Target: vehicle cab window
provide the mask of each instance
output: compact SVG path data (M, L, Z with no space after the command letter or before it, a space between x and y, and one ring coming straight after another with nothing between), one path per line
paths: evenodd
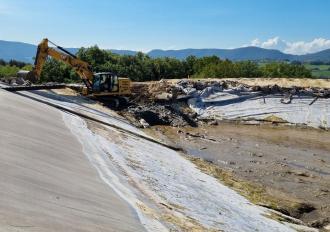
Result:
M95 74L94 78L93 91L98 92L104 91L105 92L118 92L119 90L119 81L117 75L113 75L112 73L98 73L100 74Z

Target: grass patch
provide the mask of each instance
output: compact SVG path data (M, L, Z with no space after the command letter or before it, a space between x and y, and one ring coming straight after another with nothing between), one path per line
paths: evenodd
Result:
M322 78L330 78L330 65L316 65L306 64L304 65L307 69L311 70L312 74L313 77Z

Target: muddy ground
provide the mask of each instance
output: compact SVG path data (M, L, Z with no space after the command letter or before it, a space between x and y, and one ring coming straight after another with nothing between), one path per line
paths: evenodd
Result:
M166 126L156 126L145 130L162 140L173 143L184 148L185 152L194 163L204 171L216 176L223 182L236 189L255 203L269 207L298 219L314 227L321 228L330 223L330 132L312 129L304 129L265 125L239 125L231 123L221 123L217 125L204 124L196 128L189 127L177 128Z

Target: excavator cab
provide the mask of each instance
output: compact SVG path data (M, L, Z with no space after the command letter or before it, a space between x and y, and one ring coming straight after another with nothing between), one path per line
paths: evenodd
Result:
M101 73L94 73L93 77L93 81L91 82L92 88L91 87L92 96L97 98L105 104L110 107L115 109L123 106L127 105L127 100L124 96L130 94L130 79L126 78L118 78L118 76L113 73L109 72L103 72ZM90 95L86 87L85 88L86 90L84 95ZM113 96L109 99L108 96Z
M114 93L119 92L119 83L117 75L114 74L110 72L104 72L102 73L98 73L94 74L92 86L93 93Z

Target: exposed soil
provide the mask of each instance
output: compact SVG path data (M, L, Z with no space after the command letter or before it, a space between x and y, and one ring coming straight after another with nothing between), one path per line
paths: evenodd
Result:
M253 202L271 208L298 219L313 227L322 228L330 224L330 132L321 130L280 127L265 125L254 126L250 125L238 125L230 123L222 123L218 125L209 125L205 124L196 128L187 127L183 128L178 128L159 126L145 130L161 139L175 144L184 148L189 159L193 162L203 171L215 176L226 184L240 192Z
M140 127L146 127L158 125L167 125L175 127L190 126L194 127L198 125L194 119L194 113L189 112L188 106L184 103L175 103L163 102L165 103L157 102L159 103L153 102L154 103L133 104L126 108L118 112L120 114L130 120L135 126Z
M159 81L161 82L149 83L134 83L132 87L132 94L129 98L129 105L127 108L121 109L118 113L126 118L137 127L146 127L158 125L166 125L175 127L190 126L195 127L197 126L196 115L189 107L184 99L178 99L179 89L167 81Z

